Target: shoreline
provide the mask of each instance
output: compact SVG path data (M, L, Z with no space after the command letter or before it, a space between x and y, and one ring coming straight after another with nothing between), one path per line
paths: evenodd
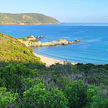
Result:
M39 24L0 24L1 25L23 25L21 26L28 25L57 25L62 23L49 23L41 24L43 23Z
M47 68L48 67L52 65L57 63L62 64L68 63L68 62L68 61L61 60L49 57L43 55L37 54L33 52L33 53L37 58L38 56L45 65L46 63ZM73 65L78 64L74 62L69 62L70 63Z

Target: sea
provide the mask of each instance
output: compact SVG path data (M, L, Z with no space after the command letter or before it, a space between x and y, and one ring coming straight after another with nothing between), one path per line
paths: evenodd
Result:
M17 38L22 37L27 37L28 35L41 36L45 36L45 38L39 41L44 42L53 41L63 39L70 41L78 40L82 41L79 43L70 45L58 46L49 47L37 48L33 48L33 50L35 53L43 55L49 57L66 61L74 62L79 63L85 63L104 64L108 64L108 23L61 23L63 24L45 25L0 25L0 32L5 33L9 35L11 35Z

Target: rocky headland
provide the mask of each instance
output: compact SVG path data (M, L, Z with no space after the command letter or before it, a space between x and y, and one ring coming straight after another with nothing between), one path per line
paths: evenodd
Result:
M63 39L55 41L47 42L41 42L36 39L33 35L31 35L26 38L18 38L18 40L26 45L26 46L31 47L49 47L59 45L64 45L75 44L80 42L80 40L68 41Z

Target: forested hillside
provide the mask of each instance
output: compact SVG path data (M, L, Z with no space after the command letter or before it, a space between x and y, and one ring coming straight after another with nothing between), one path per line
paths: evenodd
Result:
M41 14L34 13L30 13L16 14L4 13L0 13L0 24L3 25L12 25L10 24L15 25L15 24L18 25L16 24L21 25L28 25L43 24L59 24L60 22L54 18Z

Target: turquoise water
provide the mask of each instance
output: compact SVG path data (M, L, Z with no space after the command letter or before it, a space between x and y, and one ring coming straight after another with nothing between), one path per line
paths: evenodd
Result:
M34 49L34 52L41 54L46 56L55 58L65 60L76 62L86 63L105 64L107 64L108 62L108 24L103 23L63 23L65 24L55 25L26 25L22 26L18 25L1 25L0 28L0 32L6 33L7 34L12 35L16 37L25 37L32 34L35 36L40 35L47 37L41 41L43 41L43 42L56 40L61 39L65 39L69 41L71 41L76 39L81 40L81 43L72 45L62 46L57 46L44 48Z

